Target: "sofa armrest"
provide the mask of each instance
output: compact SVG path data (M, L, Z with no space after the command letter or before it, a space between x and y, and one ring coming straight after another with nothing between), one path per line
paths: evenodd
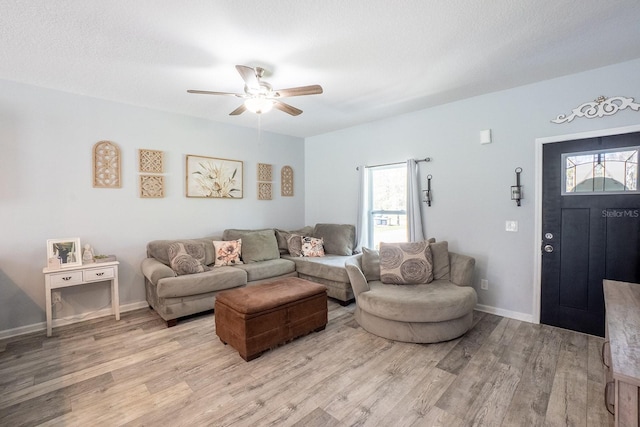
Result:
M472 257L451 252L449 252L450 266L450 279L452 283L461 286L471 286L473 279L473 273L475 265L475 259Z
M345 262L345 266L356 300L360 293L368 291L370 289L367 281L361 269L360 264L360 260L362 256L361 254L349 259Z
M141 264L141 269L143 274L152 284L157 285L158 281L161 279L169 277L175 277L176 273L168 266L162 263L154 258L145 258Z

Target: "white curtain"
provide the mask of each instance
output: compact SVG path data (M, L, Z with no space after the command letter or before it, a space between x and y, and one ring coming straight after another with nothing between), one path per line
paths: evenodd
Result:
M409 159L407 162L407 214L408 236L408 241L413 242L424 240L424 235L422 221L421 209L422 205L421 196L419 176L419 170L417 162L413 159Z
M363 165L358 167L359 186L358 201L358 214L356 222L356 232L357 244L356 251L361 252L363 247L368 247L369 241L369 216L368 209L369 205L368 196L369 191L368 189L367 174L366 167Z

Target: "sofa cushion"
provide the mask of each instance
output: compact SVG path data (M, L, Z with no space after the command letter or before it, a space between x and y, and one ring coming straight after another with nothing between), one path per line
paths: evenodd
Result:
M231 240L235 240L243 238L246 234L258 232L263 231L274 231L270 228L266 228L264 229L226 229L223 233L222 240L228 241Z
M273 229L245 233L242 238L242 260L246 263L250 263L274 259L278 259L280 256L277 243Z
M431 250L433 262L433 272L434 280L439 279L450 280L450 266L448 246L448 241L442 241L435 243L430 243Z
M362 271L367 281L380 280L380 259L378 250L371 249L364 247L362 249L362 256L361 261L362 267Z
M462 287L445 280L434 280L429 286L419 285L388 285L378 281L369 282L370 290L359 294L357 303L360 309L379 317L386 319L404 322L439 322L459 318L469 313L475 307L477 300L476 293L472 287Z
M429 242L425 241L418 242L396 243L380 243L380 277L382 282L388 284L419 284L428 283L433 280L433 262Z
M205 257L204 245L200 243L190 242L183 243L181 242L172 242L168 248L168 255L170 259L170 265L177 275L183 275L199 273L206 271L210 269L203 264Z
M324 239L324 247L325 253L330 254L348 256L352 255L356 245L355 238L355 226L346 224L317 224L314 228L313 237Z
M302 257L302 240L303 236L296 234L288 234L287 241L287 246L288 254L295 257Z
M214 263L216 267L223 266L242 264L241 255L242 239L236 239L238 240L224 241L213 241L215 252L215 256Z
M291 234L297 234L301 236L312 236L314 228L310 226L306 226L300 229L288 231L280 229L274 229L279 249L281 254L285 254L289 253L289 250L287 240Z
M230 267L224 266L201 273L160 279L157 285L157 293L160 298L168 298L181 297L207 293L246 285L247 281L247 276L246 272L236 267Z
M301 255L304 257L324 257L325 253L323 245L323 238L307 237L302 237L301 250Z
M347 283L350 283L348 275L346 271L345 263L348 257L333 255L327 255L323 257L297 257L283 256L287 259L291 260L295 263L297 272L302 275L321 278L331 281Z
M239 265L236 267L243 270L247 273L247 281L250 282L260 280L267 279L292 273L296 271L295 264L293 261L286 259L279 259L281 258L259 262Z

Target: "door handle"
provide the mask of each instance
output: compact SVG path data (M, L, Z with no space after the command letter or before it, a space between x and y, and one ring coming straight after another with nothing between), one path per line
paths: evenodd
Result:
M548 253L552 253L554 251L554 247L552 245L548 244L543 247L543 250Z

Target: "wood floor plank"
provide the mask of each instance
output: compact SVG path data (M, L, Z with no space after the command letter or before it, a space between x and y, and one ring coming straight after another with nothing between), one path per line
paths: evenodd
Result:
M546 326L537 325L474 311L473 329L459 339L435 344L413 344L390 341L365 332L353 318L355 304L343 307L330 300L328 328L280 346L247 364L234 349L221 343L215 333L215 321L211 313L182 320L169 329L152 310L143 309L123 314L120 323L111 316L56 328L49 339L43 332L0 340L0 426L36 425L95 426L195 426L206 425L293 426L344 426L359 425L394 426L541 425L611 425L612 419L602 404L603 371L597 364L601 339Z
M415 347L407 343L404 350L398 354L397 358L380 372L380 382L372 381L373 389L367 390L365 386L358 389L363 391L366 398L362 400L344 416L336 417L348 425L377 426L382 418L407 396L408 392L421 382L426 373L433 370L435 364L422 363L418 364L407 363L408 360L413 360L419 357Z
M295 427L339 427L345 425L321 409L318 408L294 424L292 425Z
M501 425L515 427L524 425L531 426L543 426L555 373L562 340L562 336L557 329L543 326L537 338L535 347L532 351L526 366L523 370L521 379L514 393L513 398Z
M614 427L614 417L607 410L603 403L604 399L604 384L600 381L594 381L588 380L587 399L588 410L587 413L587 427Z
M29 425L36 425L58 417L72 410L72 398L83 395L91 390L99 389L105 385L113 382L110 372L105 374L72 384L62 388L51 391L47 393L2 409L0 412L0 425L6 426Z
M465 417L473 426L493 426L500 425L510 404L514 392L520 380L520 373L517 367L503 364L498 362L495 369L490 376L480 392L479 396L469 408Z
M464 420L468 410L474 403L485 384L489 379L507 344L511 341L512 334L505 332L508 323L502 317L487 315L476 325L480 330L471 341L474 348L482 338L483 344L479 347L474 349L473 353L461 352L460 349L466 346L459 343L445 358L445 363L439 363L435 366L446 371L456 374L457 378L436 403L439 408ZM452 359L453 355L460 359L457 363ZM451 367L456 367L453 373ZM458 367L462 368L459 372Z
M403 399L394 406L385 416L380 419L380 425L392 425L396 427L406 427L416 425L426 425L429 415L435 407L435 403L455 380L456 376L450 373L434 367L425 373L424 378L419 378L418 383L413 388L409 389Z
M502 318L498 316L490 314L485 314L479 322L471 330L461 337L456 345L447 356L438 363L437 367L453 374L458 374L462 371L469 361L482 345L487 337L491 334Z
M36 385L7 394L0 402L0 409L41 395L68 385L104 374L120 366L135 363L136 360L148 357L147 353L154 354L162 354L177 350L179 348L179 344L171 342L160 346L152 348L142 353L117 359L113 362L107 363L64 375Z
M588 336L588 377L589 381L601 383L604 387L604 376L605 369L602 358L602 346L604 342L604 338L591 336Z
M587 351L587 336L567 331L562 331L563 338L546 415L545 420L545 426L563 426L567 425L584 426L587 421L587 392L588 388L587 375L588 356Z

